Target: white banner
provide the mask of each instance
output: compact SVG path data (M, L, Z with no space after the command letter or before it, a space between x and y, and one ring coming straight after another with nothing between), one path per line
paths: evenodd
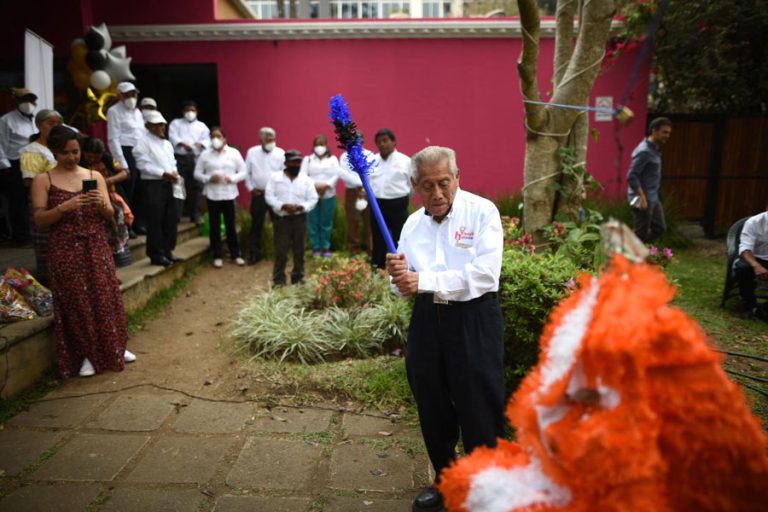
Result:
M53 88L53 46L32 31L26 29L25 38L25 87L31 90L38 96L37 109L41 109L46 108L50 109L54 108Z

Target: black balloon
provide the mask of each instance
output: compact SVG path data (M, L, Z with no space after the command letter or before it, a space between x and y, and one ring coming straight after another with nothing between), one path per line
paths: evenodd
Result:
M104 47L105 41L103 36L97 31L91 28L84 37L87 48L92 51L96 51L100 50Z
M106 53L103 51L90 51L86 54L85 61L88 67L92 70L102 70L106 67L107 61Z

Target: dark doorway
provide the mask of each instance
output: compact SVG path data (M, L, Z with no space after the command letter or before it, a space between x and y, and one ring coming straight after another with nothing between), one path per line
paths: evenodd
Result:
M137 86L140 91L140 99L147 96L154 98L158 104L158 108L169 122L174 119L181 116L180 112L182 103L186 100L194 100L198 105L199 119L210 127L214 126L219 124L219 106L217 72L216 64L165 64L161 65L133 65L131 69L135 76Z

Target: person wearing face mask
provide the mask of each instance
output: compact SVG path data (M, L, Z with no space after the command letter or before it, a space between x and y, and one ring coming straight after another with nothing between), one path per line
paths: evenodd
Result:
M129 169L130 173L129 180L123 185L127 196L126 199L135 217L133 229L137 234L146 234L146 227L141 182L141 175L137 167L133 152L134 148L143 137L146 132L144 118L137 106L138 90L132 82L120 82L117 86L118 102L111 106L107 112L107 122L108 144L111 153L118 162L121 168Z
M335 187L340 175L340 168L338 159L329 152L327 140L324 135L317 135L313 140L313 153L303 158L300 172L308 176L313 182L319 198L317 205L308 215L308 222L310 243L315 257L331 257L330 242L336 208L336 194Z
M143 97L139 104L139 108L141 111L142 115L145 120L149 112L157 110L157 103L155 99L150 97Z
M197 160L193 178L204 185L203 193L207 201L210 223L210 239L213 256L213 266L220 269L223 265L220 227L221 215L224 219L228 246L230 256L239 267L246 264L241 256L236 226L235 205L235 200L239 194L237 183L245 179L246 172L245 163L239 151L227 145L225 131L219 127L213 127L211 131L211 148L204 151Z
M285 271L288 251L292 249L293 259L293 267L291 273L291 284L303 283L304 273L304 254L307 229L307 214L317 205L318 197L313 181L307 176L300 173L302 157L298 150L285 151L285 167L284 172L273 175L267 183L265 193L266 201L274 213L273 219L274 227L275 259L273 274L273 281L275 286L286 285Z
M285 158L285 151L276 145L276 131L269 127L264 127L259 130L260 144L249 149L246 155L246 186L251 195L250 211L252 218L251 228L249 236L249 264L254 264L262 259L262 232L268 206L265 199L265 192L266 186L271 176L277 174L282 174Z
M159 111L153 111L147 118L145 135L140 139L134 149L136 163L142 175L142 194L145 199L147 224L147 253L152 264L167 267L180 260L174 256L172 252L176 245L177 229L177 205L173 190L173 184L177 182L179 177L171 143L164 138L167 122Z
M169 126L168 135L173 146L179 174L183 177L186 190L186 200L179 200L179 218L184 214L189 216L192 222L199 224L202 210L202 183L194 179L195 163L202 152L210 146L210 130L205 124L197 119L198 111L196 102L190 100L183 103L182 110L182 117L173 120Z
M6 196L10 211L10 218L13 240L18 246L27 245L30 241L29 198L28 188L24 186L20 164L20 154L22 149L30 143L30 136L34 135L38 130L35 124L33 115L37 104L37 96L30 90L25 88L11 89L15 109L0 118L0 193Z

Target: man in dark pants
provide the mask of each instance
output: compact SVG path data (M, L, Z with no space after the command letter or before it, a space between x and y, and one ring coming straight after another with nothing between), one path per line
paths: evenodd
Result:
M305 174L299 174L303 155L297 150L285 151L285 171L271 177L266 186L265 194L266 203L274 213L273 219L275 248L275 260L273 274L274 284L278 286L286 284L285 270L288 251L292 248L293 266L291 274L291 284L303 283L304 271L304 255L307 230L307 214L317 204L318 196L313 181Z
M165 137L166 121L159 111L154 111L147 115L146 122L147 134L133 147L133 154L141 174L142 192L144 197L147 225L147 254L152 264L167 267L180 260L172 252L176 245L177 229L177 206L173 188L179 177L171 143Z
M29 201L29 189L25 186L20 165L20 150L30 143L30 136L38 132L34 119L34 114L37 104L37 96L28 88L12 89L14 109L0 118L0 191L6 198L8 206L13 241L19 246L27 245L32 241L30 228Z
M758 318L768 322L768 311L763 307L758 306L755 292L758 280L763 284L768 283L768 204L766 204L766 211L749 218L745 223L740 236L739 252L740 258L735 262L734 274L738 284L744 307L744 319Z
M186 200L178 200L178 217L180 221L182 214L189 216L191 222L200 223L202 212L202 183L194 179L194 173L196 162L202 152L210 146L210 131L207 125L197 119L198 112L196 102L190 100L184 102L182 108L182 117L173 120L168 129L168 137L174 148L178 172L183 178L186 191Z
M503 248L503 235L499 211L490 201L459 189L459 175L454 150L433 146L424 149L412 157L412 184L425 207L409 216L402 230L397 254L387 254L387 268L394 292L404 297L417 296L409 329L406 358L408 380L416 401L424 441L438 481L441 473L456 456L455 448L460 435L467 453L479 446L495 446L504 429L503 319L497 295ZM413 502L413 512L444 510L442 497L433 486L422 491Z
M661 155L661 147L667 143L671 134L671 121L667 118L661 117L653 120L649 126L649 136L640 143L632 152L632 159L627 178L628 182L628 199L633 208L634 222L634 233L645 243L649 243L661 236L666 230L663 208L660 199L661 178L662 174Z

